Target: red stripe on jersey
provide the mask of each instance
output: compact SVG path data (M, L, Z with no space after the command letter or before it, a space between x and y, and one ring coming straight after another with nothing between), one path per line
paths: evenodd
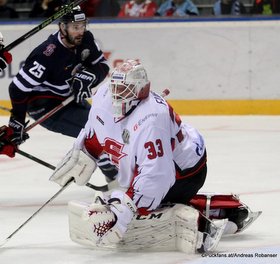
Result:
M98 158L101 154L103 152L103 148L100 144L96 136L96 134L95 134L90 138L86 138L84 142L84 145L86 149L94 158Z
M130 186L127 191L126 193L133 201L134 193L134 188L133 184L135 177L139 174L138 169L138 165L136 164L134 172L134 175L131 181ZM137 207L137 211L139 215L149 215L147 214L151 213L151 209L149 212L149 207L152 205L153 201L152 202L150 206L146 207L138 208L138 205L140 201L142 196L138 199L139 200L135 202L135 206Z

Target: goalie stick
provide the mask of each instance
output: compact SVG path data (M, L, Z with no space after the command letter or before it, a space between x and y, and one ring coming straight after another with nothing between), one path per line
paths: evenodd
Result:
M3 247L18 231L23 227L34 217L47 205L53 200L63 191L73 182L74 178L71 178L65 185L61 187L59 191L57 192L46 202L35 212L24 222L13 232L2 242L0 243L0 247Z
M77 0L73 1L69 4L64 6L63 8L59 10L54 14L45 20L40 24L34 28L17 39L8 45L6 46L1 50L0 51L1 52L9 51L21 43L35 34L53 22L57 19L61 17L69 12L76 6L85 1L86 0Z

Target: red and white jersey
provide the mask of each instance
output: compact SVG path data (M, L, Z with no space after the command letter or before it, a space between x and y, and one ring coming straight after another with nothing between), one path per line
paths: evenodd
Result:
M126 3L122 6L120 11L118 15L118 17L153 17L157 9L157 5L154 1L148 0L147 0L140 4L135 3L133 0Z
M112 101L110 92L107 83L100 87L92 99L93 103L84 132L88 140L95 134L100 144L109 155L114 164L118 167L119 171L118 176L118 181L121 187L128 189L127 193L133 200L138 208L149 210L155 210L169 190L175 182L177 174L176 170L187 171L199 163L205 153L205 148L203 139L196 129L186 124L182 123L179 117L162 97L151 91L149 97L141 101L133 111L126 117L116 122L113 116ZM87 145L87 149L90 153L90 146Z

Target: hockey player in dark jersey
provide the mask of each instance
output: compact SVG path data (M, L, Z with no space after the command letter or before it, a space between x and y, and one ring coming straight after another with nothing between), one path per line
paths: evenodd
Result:
M77 137L80 131L84 126L87 121L90 105L85 99L91 97L91 89L98 86L105 78L109 71L109 67L103 53L100 49L95 41L93 34L87 30L87 19L85 15L78 6L60 19L58 31L51 35L42 43L33 50L27 58L24 65L13 79L9 87L9 92L12 105L11 115L8 126L1 126L0 137L9 143L4 146L2 139L2 149L0 143L0 154L5 154L13 158L19 145L30 137L25 131L26 123L26 114L36 120L51 110L72 95L76 96L74 100L56 113L40 124L49 130L73 137ZM105 161L104 170L109 169Z

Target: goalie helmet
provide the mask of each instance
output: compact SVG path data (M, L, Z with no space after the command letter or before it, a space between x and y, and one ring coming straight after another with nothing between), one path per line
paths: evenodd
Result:
M132 109L133 106L136 106L139 101L148 97L150 89L150 82L148 79L146 71L142 65L138 61L134 60L126 60L126 61L114 69L110 77L110 91L112 96L112 100L114 113L114 118L121 118Z

